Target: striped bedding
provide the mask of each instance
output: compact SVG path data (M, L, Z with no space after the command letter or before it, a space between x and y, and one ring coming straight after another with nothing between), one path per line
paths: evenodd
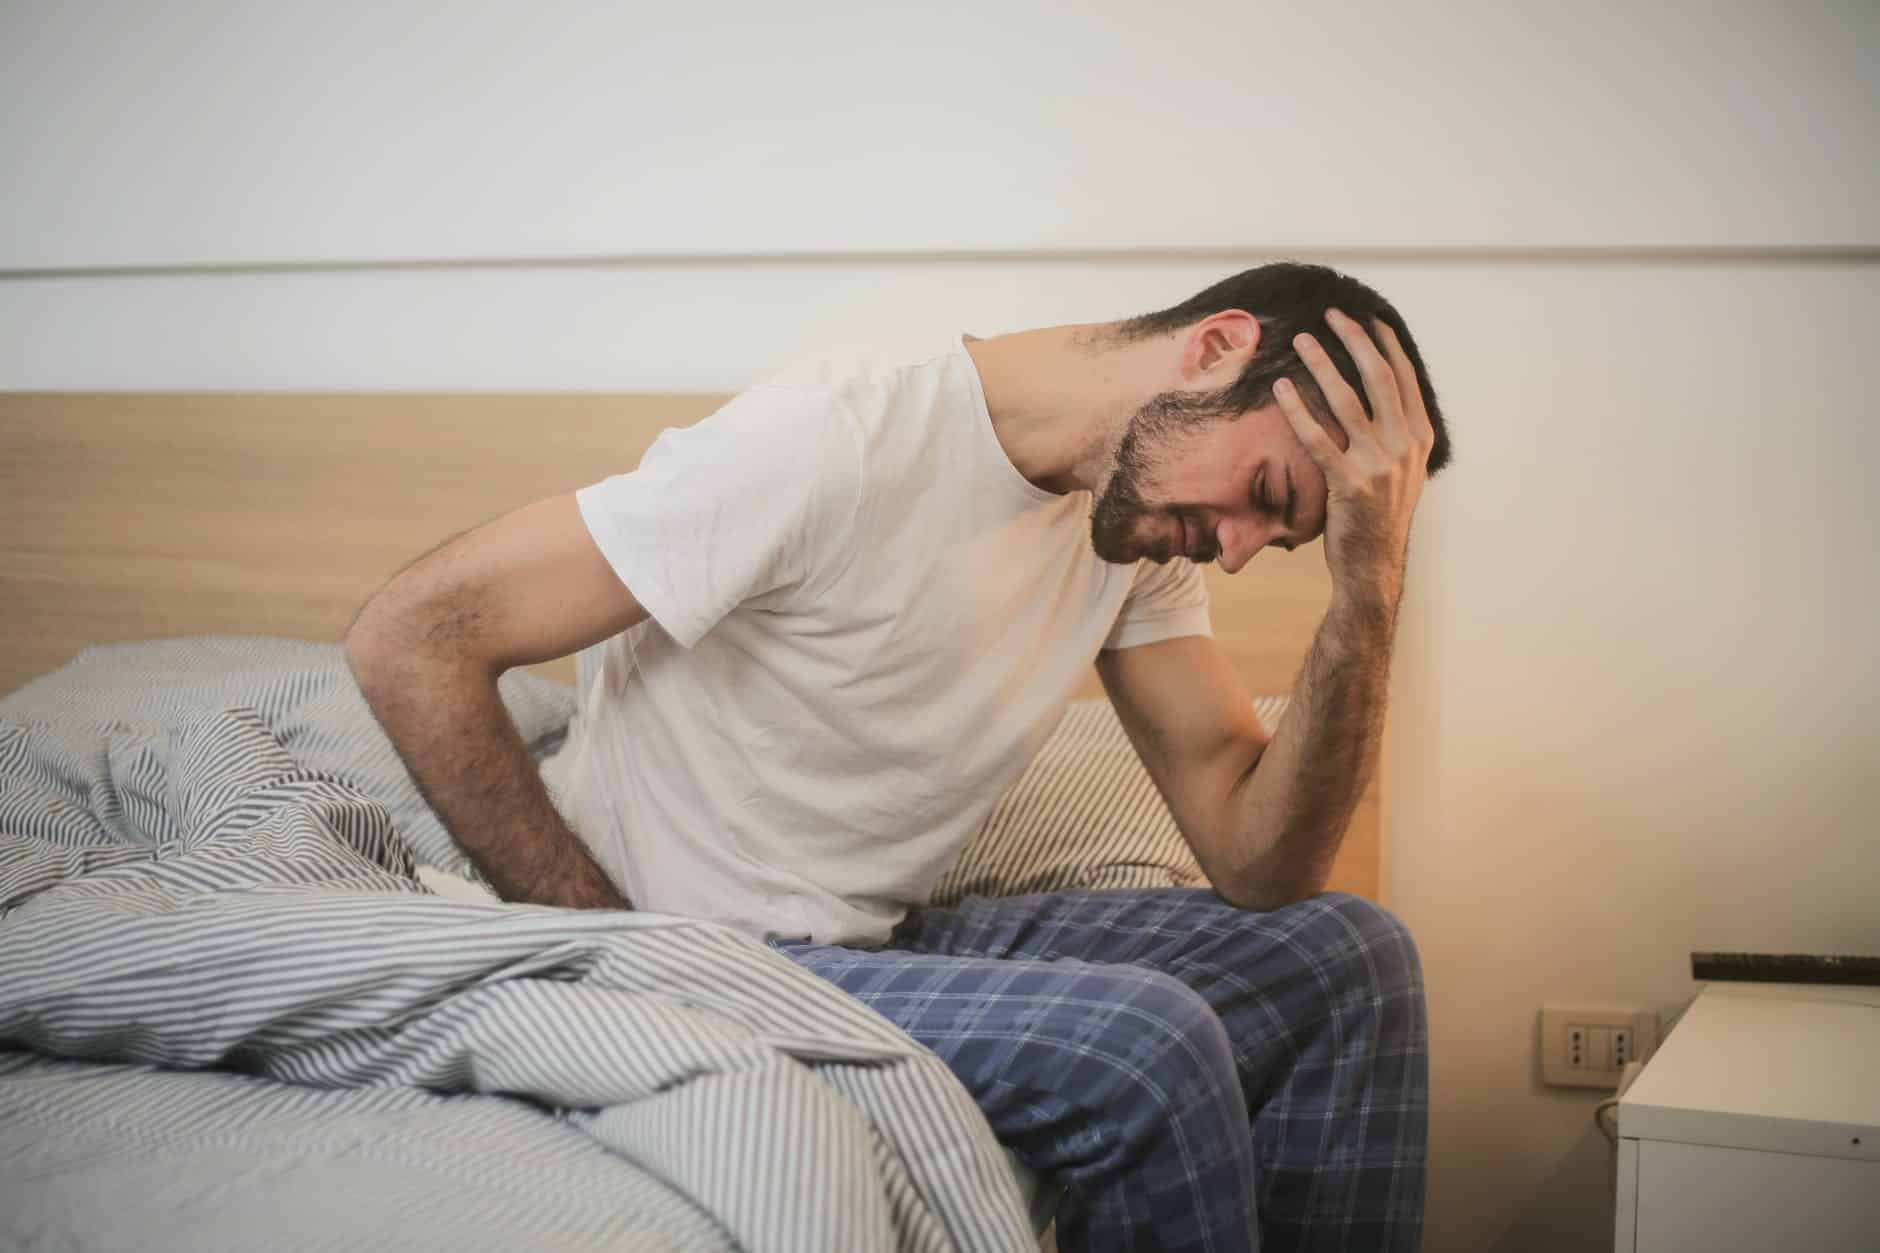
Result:
M409 781L360 722L336 646L259 639L202 638L101 647L0 701L0 1248L613 1248L691 1250L1031 1250L1037 1247L1006 1159L970 1098L940 1061L872 1011L752 939L713 923L658 914L606 914L444 900L416 879L418 861L461 870L409 806ZM554 684L508 675L503 698L539 757L566 716Z
M930 903L944 906L974 894L997 896L1076 889L1198 887L1208 882L1161 794L1130 741L1108 699L1072 701L1052 733L1013 785L1000 797L953 867L934 884ZM1276 728L1289 700L1286 696L1255 697L1255 714L1269 730Z

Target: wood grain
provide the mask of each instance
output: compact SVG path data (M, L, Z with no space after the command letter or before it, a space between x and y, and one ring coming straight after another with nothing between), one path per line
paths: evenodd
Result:
M708 394L17 393L0 396L0 693L55 668L91 644L178 635L255 634L338 641L365 600L403 566L447 538L515 508L632 468L662 428L696 422L726 399ZM1215 635L1254 693L1288 691L1330 593L1322 556L1315 547L1295 554L1264 552L1238 577L1208 569ZM1375 783L1345 838L1331 886L1381 901L1383 841ZM572 657L533 667L550 678L573 681ZM1093 670L1082 694L1102 695Z

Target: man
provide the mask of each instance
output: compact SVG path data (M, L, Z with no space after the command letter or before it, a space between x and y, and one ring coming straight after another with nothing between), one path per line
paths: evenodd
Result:
M694 428L663 433L634 472L531 505L456 538L397 576L359 614L346 643L361 688L438 814L507 900L710 916L752 934L865 1001L949 1061L1009 1148L1065 1187L1057 1232L1062 1249L1415 1248L1422 1214L1428 1063L1419 965L1402 925L1373 904L1321 888L1376 756L1411 517L1426 477L1449 458L1435 395L1402 317L1368 286L1323 267L1279 263L1237 274L1173 308L1125 322L952 339L915 354L827 354L749 390ZM927 893L1048 733L1091 662L1213 889L1055 893L923 909ZM1210 635L1198 561L1238 571L1266 544L1292 548L1324 535L1334 592L1286 713L1270 736ZM496 696L503 670L585 650L577 722L545 785Z

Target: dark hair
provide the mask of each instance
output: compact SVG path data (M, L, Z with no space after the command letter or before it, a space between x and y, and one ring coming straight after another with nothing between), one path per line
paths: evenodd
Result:
M1313 334L1359 397L1367 416L1372 416L1361 375L1339 336L1323 317L1327 307L1335 307L1367 327L1375 317L1391 327L1414 369L1435 436L1426 469L1432 476L1451 461L1451 448L1445 421L1419 351L1401 315L1383 297L1362 282L1324 266L1283 261L1250 269L1218 282L1178 305L1124 321L1113 329L1125 342L1174 331L1226 310L1242 310L1256 317L1262 329L1258 347L1238 380L1219 395L1223 408L1237 414L1272 402L1272 383L1289 377L1306 404L1323 423L1335 423L1322 390L1291 344L1301 331Z

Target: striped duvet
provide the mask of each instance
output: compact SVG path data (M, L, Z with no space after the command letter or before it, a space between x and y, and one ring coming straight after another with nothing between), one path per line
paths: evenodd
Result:
M0 1248L485 1248L715 1250L1035 1250L1016 1183L973 1101L940 1061L878 1015L756 941L713 923L658 914L608 914L446 901L419 885L412 855L442 837L409 810L408 780L361 725L337 646L252 639L191 639L99 648L0 701ZM552 687L512 675L503 695L526 739L553 731Z

